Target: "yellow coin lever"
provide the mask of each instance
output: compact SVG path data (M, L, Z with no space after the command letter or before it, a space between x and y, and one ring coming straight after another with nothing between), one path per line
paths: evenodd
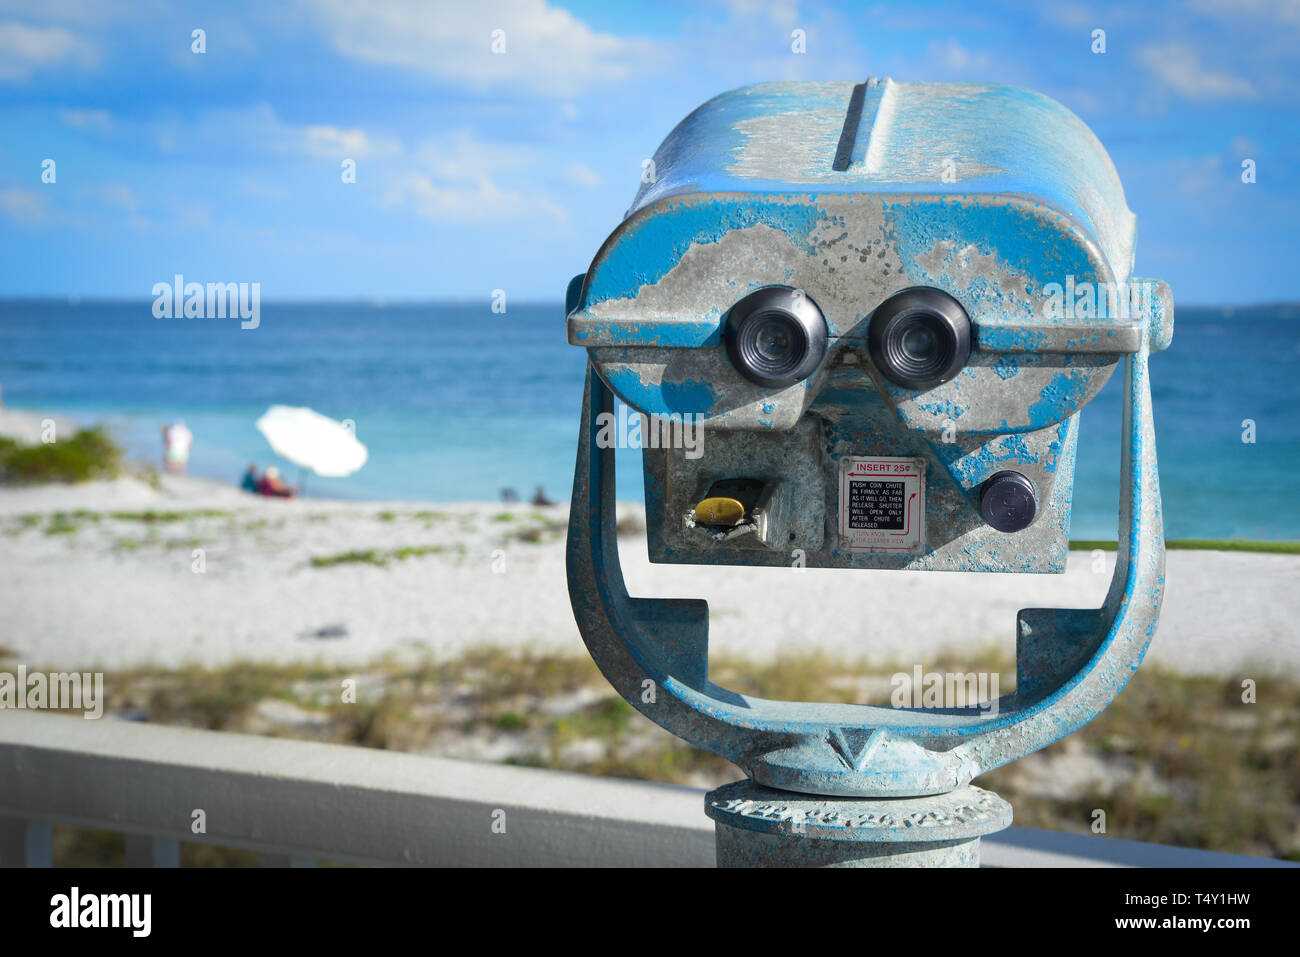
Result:
M700 501L695 507L695 518L698 523L719 526L735 526L741 523L745 515L745 509L741 502L734 498L723 496L711 496Z

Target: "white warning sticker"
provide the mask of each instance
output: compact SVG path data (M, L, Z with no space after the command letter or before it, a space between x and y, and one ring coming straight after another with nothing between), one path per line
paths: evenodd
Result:
M924 493L925 463L923 459L898 457L850 457L840 462L839 532L853 550L889 550L918 551L924 541Z

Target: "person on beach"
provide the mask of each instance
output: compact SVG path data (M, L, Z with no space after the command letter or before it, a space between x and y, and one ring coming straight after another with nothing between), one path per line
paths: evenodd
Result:
M259 490L261 494L268 496L290 498L296 495L297 489L284 482L280 477L278 468L272 466L267 468L261 480Z
M173 474L181 474L185 472L193 440L193 436L182 420L177 420L174 424L161 426L164 450L163 456L166 471Z
M261 480L257 473L257 467L255 463L250 463L241 481L241 489L252 494L258 494L260 489L260 484Z
M531 503L533 506L544 507L552 506L556 503L547 497L542 486L538 486Z

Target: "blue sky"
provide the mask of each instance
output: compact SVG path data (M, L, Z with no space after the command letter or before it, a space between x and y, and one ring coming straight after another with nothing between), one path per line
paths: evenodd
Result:
M1300 206L1300 0L1192 0L1184 4L988 3L839 4L701 0L647 4L514 0L443 3L306 0L281 3L164 4L145 0L0 1L0 295L149 297L152 285L179 272L194 281L260 281L263 298L487 299L499 287L515 300L560 300L568 277L583 270L636 193L642 161L685 114L718 92L750 82L777 79L860 80L867 77L1008 82L1037 89L1068 105L1094 129L1114 159L1139 224L1138 274L1167 279L1183 305L1295 300ZM1242 159L1255 160L1257 183L1241 183ZM342 183L340 163L356 161L356 183ZM791 31L806 34L806 54L791 52ZM505 30L506 53L490 51L494 29ZM1106 53L1091 52L1095 29L1106 30ZM55 160L55 183L41 182L43 160ZM194 29L205 30L206 53L192 52Z

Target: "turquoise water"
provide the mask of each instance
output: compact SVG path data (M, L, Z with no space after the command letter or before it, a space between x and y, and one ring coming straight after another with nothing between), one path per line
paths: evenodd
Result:
M271 404L307 405L337 419L351 419L372 457L361 471L345 479L308 478L309 494L347 498L442 501L495 499L506 486L528 498L539 484L551 498L568 497L586 354L565 343L560 305L511 305L506 315L493 314L484 304L379 305L367 303L263 304L259 328L241 331L237 320L155 320L147 303L81 303L0 301L0 381L6 406L64 413L80 421L106 421L136 457L158 459L160 423L182 417L196 435L191 472L236 482L248 462L280 465L292 480L298 470L273 456L252 423ZM1174 347L1152 359L1152 381L1168 537L1232 537L1300 539L1297 471L1300 460L1300 321L1295 307L1225 311L1179 308ZM1073 529L1075 538L1115 537L1122 377L1115 376L1082 417ZM627 500L642 495L638 453L619 455L619 497ZM1243 444L1241 422L1255 420L1256 443Z

